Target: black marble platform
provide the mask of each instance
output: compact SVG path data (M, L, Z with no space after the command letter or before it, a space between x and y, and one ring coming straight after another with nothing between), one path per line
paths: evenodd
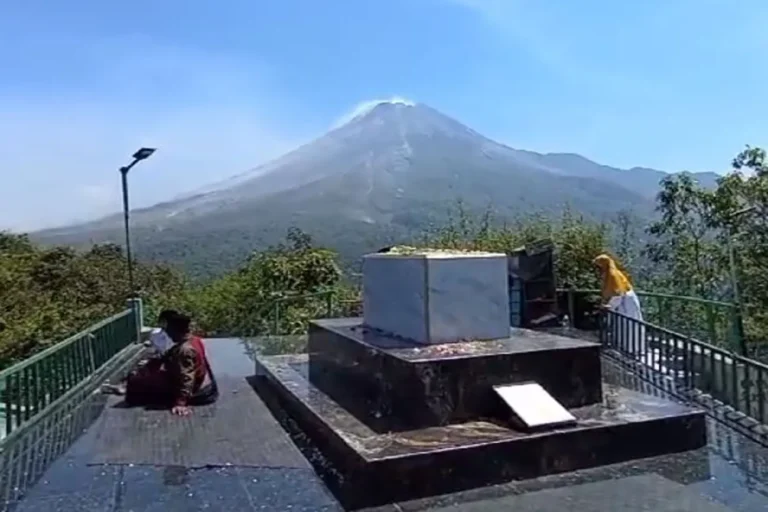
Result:
M6 446L0 457L0 472L12 477L0 480L0 512L87 512L256 511L340 512L344 510L322 483L338 474L306 436L283 411L270 410L315 469L277 468L210 468L185 471L179 468L147 466L90 466L97 448L95 427L82 431L103 412L104 395L90 395L67 419L59 415L44 422L48 426L28 432L16 447ZM709 419L708 446L695 450L526 480L519 480L369 509L365 512L494 512L502 510L526 511L633 512L706 512L719 503L728 512L765 512L768 508L768 450L732 428L732 421ZM234 339L205 340L215 373L248 376L253 374L252 354L271 355L305 349L292 338L279 342L271 337L246 341ZM603 376L607 382L655 396L665 393L612 360L603 358ZM36 471L44 471L51 459L61 455L36 483ZM284 430L270 429L273 436L285 436Z
M537 382L567 409L598 403L602 400L600 345L592 342L524 329L511 329L509 338L489 341L462 342L439 345L425 345L386 335L363 326L360 318L316 320L309 324L309 378L313 385L332 398L376 431L385 432L443 425L482 418L507 418L505 406L492 390L492 386L531 381ZM356 389L352 396L348 389Z
M707 444L705 413L673 402L605 384L603 402L570 410L578 419L578 425L535 434L521 433L498 421L471 421L408 431L381 433L375 431L309 382L309 357L305 355L260 357L258 363L264 385L342 475L333 491L346 507L353 509L441 494L519 479L530 478L699 448ZM357 393L359 389L349 388L347 393Z

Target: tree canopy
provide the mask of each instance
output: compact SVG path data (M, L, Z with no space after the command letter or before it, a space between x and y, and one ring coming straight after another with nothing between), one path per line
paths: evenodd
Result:
M653 237L647 248L647 254L657 268L653 278L657 287L679 294L725 300L736 300L733 271L744 307L747 336L750 341L762 341L766 328L768 297L768 228L765 217L768 210L768 170L765 150L748 146L732 162L733 170L720 178L715 189L706 189L696 184L688 174L672 176L663 180L656 207L661 217L648 228ZM733 266L729 252L729 244L733 251Z
M25 235L0 233L0 348L0 362L5 363L19 359L77 332L97 321L125 309L128 287L125 258L121 247L114 245L98 245L81 254L67 247L42 248L33 245ZM150 310L158 302L172 303L180 300L185 293L186 283L182 275L165 266L137 264L135 276L136 283L142 295L148 298Z

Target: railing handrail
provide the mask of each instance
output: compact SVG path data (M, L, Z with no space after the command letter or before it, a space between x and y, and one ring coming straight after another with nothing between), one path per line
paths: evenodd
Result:
M600 325L600 341L604 346L614 349L621 363L629 366L641 378L652 376L669 379L672 384L671 392L685 400L689 400L714 412L714 418L725 421L750 436L758 432L753 428L768 424L768 398L766 386L768 382L768 364L730 350L709 344L687 335L665 329L614 311L607 311L602 314ZM756 440L764 444L766 439L759 434ZM732 417L730 411L737 415Z
M55 405L61 397L84 381L88 381L115 357L121 351L136 343L139 335L135 308L131 307L96 323L55 345L27 359L0 371L0 398L5 406L5 428L2 438L6 438Z
M77 383L54 400L48 404L43 409L35 411L35 414L21 424L17 426L10 432L6 432L6 436L0 439L0 453L4 452L5 446L9 445L24 432L31 428L45 418L49 412L67 402L92 380L93 375L107 374L107 370L115 359L111 359L102 367L97 368L94 372L91 378L85 379ZM113 315L112 319L119 315ZM123 351L128 350L127 346Z
M660 324L669 328L662 331L670 334L680 332L693 336L698 340L706 339L708 343L717 346L734 346L733 352L746 354L747 350L743 348L737 351L735 347L742 344L734 325L734 315L739 311L735 304L721 301L639 290L635 292L649 309L650 317L645 320L653 320L656 328L661 329ZM276 293L266 301L260 310L268 314L269 319L266 325L266 331L273 335L285 331L284 318L285 312L292 302L297 303L314 300L325 300L325 316L335 316L340 312L346 314L347 308L359 306L362 301L360 297L350 297L341 290L331 287L307 293ZM678 325L678 318L657 318L653 316L668 316L664 307L666 301L679 302L681 307L701 308L705 317L697 324L702 329ZM574 309L573 298L579 295L590 294L600 295L599 289L559 288L557 293L569 295L568 316L574 320L578 312ZM721 317L724 313L728 318Z
M646 327L650 327L659 331L665 334L669 335L683 339L687 339L692 340L699 342L693 338L658 325L644 320L641 321L629 316L619 312L612 310L606 310L605 314L618 316L629 320L633 322L641 324Z
M647 296L645 297L663 298L673 300L677 300L711 305L715 306L735 309L737 307L735 303L727 302L696 297L670 294L635 290L635 293L640 297ZM556 290L560 293L565 293L569 292L587 294L600 294L602 290L596 289L559 288Z
M641 297L645 296L650 297L661 298L684 301L727 308L736 308L736 305L733 303L721 301L690 296L684 296L671 294L652 292L636 291L636 294Z
M618 316L630 321L632 323L642 324L645 328L649 327L665 334L696 345L716 353L727 356L744 363L760 367L768 372L768 365L762 362L742 355L729 349L717 346L707 342L702 341L694 337L679 333L644 320L642 321L633 318L616 311L606 311L606 314Z
M339 292L333 289L327 289L314 292L294 294L288 294L274 297L271 301L270 300L267 304L271 305L296 299L307 298L311 298L321 296L333 295Z
M637 295L641 297L645 296L692 302L730 308L737 308L735 303L689 296L671 294L638 290L634 290ZM338 290L329 287L329 289L321 290L315 292L278 295L277 294L267 302L271 304L297 299L340 294ZM571 292L585 294L600 294L602 290L598 289L562 288L555 290L559 293L566 293ZM355 302L360 300L347 299L342 302Z
M76 342L84 336L91 334L91 332L125 316L132 313L132 309L126 309L121 312L90 326L82 331L79 332L28 358L0 371L0 381L9 376L28 367Z

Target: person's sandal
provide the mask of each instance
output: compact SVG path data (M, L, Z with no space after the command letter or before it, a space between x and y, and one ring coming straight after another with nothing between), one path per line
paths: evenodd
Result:
M124 396L126 392L124 385L114 384L104 384L101 389L103 394L110 394L115 395Z

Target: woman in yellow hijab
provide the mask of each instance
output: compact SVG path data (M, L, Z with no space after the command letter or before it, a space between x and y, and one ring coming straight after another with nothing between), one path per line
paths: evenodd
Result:
M645 349L645 332L641 307L639 299L633 289L631 282L626 274L619 269L614 259L606 254L601 254L594 260L594 264L599 268L602 279L602 302L605 307L613 311L637 321L629 323L628 328L620 329L615 333L617 337L624 332L628 335L627 339L615 339L619 347L631 352L639 351L639 355L647 355Z
M640 321L642 321L642 314L639 300L633 289L632 285L627 275L619 269L614 259L606 254L601 254L595 258L594 263L600 270L602 279L602 299L604 305L615 311Z

